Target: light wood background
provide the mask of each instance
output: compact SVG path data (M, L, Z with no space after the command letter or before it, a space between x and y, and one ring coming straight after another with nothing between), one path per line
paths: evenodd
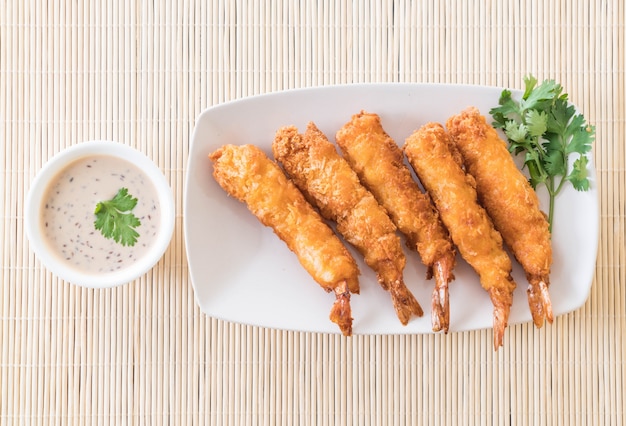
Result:
M0 0L0 424L272 424L321 425L417 424L622 425L626 400L626 263L625 232L626 204L625 103L626 83L626 9L622 0L340 1L323 0L207 1L125 0L45 1ZM204 316L196 306L188 272L182 229L182 200L190 139L197 116L207 107L247 96L293 88L357 82L428 82L481 84L520 88L526 73L559 81L598 132L594 150L601 204L600 240L595 277L587 304L538 331L529 323L508 328L504 347L494 354L491 330L440 335L386 336L341 336L278 331L223 322ZM176 229L168 252L151 272L126 286L108 290L89 290L67 284L50 274L35 258L24 235L24 197L35 174L50 157L66 147L90 139L112 139L134 146L154 159L174 189L177 208Z

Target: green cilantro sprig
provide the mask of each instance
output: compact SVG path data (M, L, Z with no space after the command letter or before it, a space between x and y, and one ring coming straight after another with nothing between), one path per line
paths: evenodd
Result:
M590 152L592 144L595 139L595 127L587 124L582 114L576 114L575 107L568 102L568 95L563 92L563 87L553 80L544 80L540 85L534 76L530 75L524 78L525 90L522 97L519 101L512 98L511 91L506 89L502 91L498 107L492 108L490 112L494 119L494 127L502 129L509 140L509 150L516 155L524 153L524 167L528 169L531 185L535 190L541 183L546 186L549 196L549 210L548 219L551 230L554 214L554 201L566 182L570 182L577 191L588 191L590 184L587 173L589 159L586 154ZM573 161L572 168L568 172L568 157L573 154L577 154L577 158Z
M113 239L124 246L134 246L139 235L135 228L141 225L140 220L131 212L138 202L137 198L133 198L128 192L128 188L121 188L111 200L99 202L96 206L95 211L96 219L94 223L95 228L100 231L105 238Z

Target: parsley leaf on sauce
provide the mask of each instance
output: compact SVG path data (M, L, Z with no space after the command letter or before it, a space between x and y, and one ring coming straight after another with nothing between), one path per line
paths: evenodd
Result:
M139 235L135 228L141 225L140 221L131 211L136 205L138 200L130 195L127 188L121 188L111 200L102 201L97 204L94 213L96 217L94 224L95 228L100 231L105 238L113 239L124 246L134 246Z

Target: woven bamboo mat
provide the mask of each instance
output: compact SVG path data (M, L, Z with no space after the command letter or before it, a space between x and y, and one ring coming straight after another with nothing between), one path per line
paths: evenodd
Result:
M626 8L621 0L410 1L351 2L315 1L86 1L82 2L1 0L0 5L0 333L0 424L363 424L623 424L626 404L626 290L626 155L624 147L626 132ZM589 299L583 307L538 330L528 323L508 328L504 347L494 354L491 330L436 335L343 337L332 335L278 331L217 321L202 314L196 306L188 272L182 229L182 202L188 151L195 120L204 108L237 98L291 88L355 82L431 82L484 84L520 88L527 73L559 80L597 130L594 156L601 199L601 234L596 271ZM32 179L47 159L64 148L89 139L113 139L136 147L155 160L173 187L177 209L176 228L170 248L152 271L131 284L110 290L86 290L58 280L36 260L24 236L24 198Z

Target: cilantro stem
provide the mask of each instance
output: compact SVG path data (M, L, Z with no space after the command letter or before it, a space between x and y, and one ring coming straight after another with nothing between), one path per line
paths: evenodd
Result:
M548 191L549 195L549 208L548 219L549 229L552 233L552 226L554 214L556 193L554 191L554 177L552 176L546 181L546 187Z

